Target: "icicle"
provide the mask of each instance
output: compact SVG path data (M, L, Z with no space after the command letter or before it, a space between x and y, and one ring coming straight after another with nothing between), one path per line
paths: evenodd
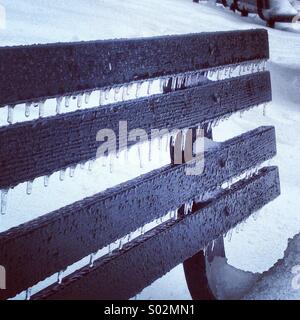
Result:
M109 70L112 71L112 65L113 64L109 63Z
M39 102L39 117L44 117L44 112L45 114L44 109L45 106L44 101L40 101L42 102Z
M65 177L66 169L62 169L61 171L60 169L60 178L59 176L60 181L64 181L65 179Z
M109 156L109 167L110 173L113 173L113 169L114 163L113 155L112 152Z
M71 97L70 96L66 96L65 99L65 107L68 108L69 108L70 104L70 101Z
M32 194L33 186L33 181L29 181L28 180L27 185L26 191L27 195L31 195Z
M28 288L26 291L26 298L24 299L29 300L31 299L31 296L32 288Z
M162 93L163 92L168 80L165 78L161 78L160 81L160 92Z
M148 160L149 162L152 161L152 140L151 137L148 143Z
M128 84L126 88L126 95L129 96L130 95L130 91L132 86L132 84Z
M90 258L89 265L90 268L94 267L95 258L96 254L95 253L91 253L93 254L90 254Z
M90 160L88 164L88 171L92 171L93 169L93 167L95 160Z
M139 229L140 235L142 235L144 234L144 227L142 227Z
M110 88L106 89L104 93L105 97L105 101L109 100L110 89L108 89Z
M169 132L166 136L165 153L166 152L170 151L169 150L170 144L170 136Z
M88 105L90 100L91 94L91 92L86 92L85 95L85 104Z
M267 60L264 60L263 63L263 71L266 71L267 69Z
M258 217L258 212L255 212L252 216L254 221L257 221Z
M63 99L62 97L58 97L57 99L56 97L56 114L61 114L61 109L62 99Z
M8 192L9 190L7 189L3 189L5 190L1 190L1 215L5 215L7 212L7 208L8 196Z
M136 98L139 98L140 94L140 91L143 83L142 82L138 82L136 85L136 95L135 93Z
M211 251L213 251L215 246L215 240L212 241Z
M30 114L31 103L26 103L25 106L25 115L27 118L31 115Z
M126 86L123 86L122 89L122 101L125 101L126 99Z
M114 90L114 101L118 101L118 96L120 91L120 87L115 87Z
M153 83L153 80L149 80L148 83L147 94L150 95L151 95L151 91Z
M49 186L49 182L50 176L46 175L48 176L44 176L44 187L48 187Z
M192 200L191 202L190 202L187 204L185 204L184 209L184 215L187 215L192 212L193 202Z
M102 99L102 92L103 91L99 90L99 106L101 106L103 102Z
M59 285L62 284L63 279L64 275L64 271L59 271L58 273L58 277L57 282Z
M9 104L8 109L7 121L10 125L11 124L13 123L14 111L14 106L10 105Z
M80 169L84 170L85 168L85 163L80 163Z
M70 178L73 178L75 174L76 166L72 166L71 165L69 174Z
M208 79L211 80L212 80L214 72L213 74L213 70L209 70L207 73L208 75Z
M77 108L81 108L82 106L83 94L79 94L77 98Z
M109 244L108 247L108 255L110 255L111 256L113 252L112 249L111 244Z
M143 168L142 158L141 147L139 143L137 147L138 151L138 156L140 168Z
M122 239L119 240L118 249L121 250L123 249L123 243Z
M173 77L172 79L171 86L171 90L174 91L176 90L177 86L177 77Z
M263 107L263 115L265 118L266 114L267 104L264 104Z
M229 230L228 235L228 241L231 242L233 233L233 230Z

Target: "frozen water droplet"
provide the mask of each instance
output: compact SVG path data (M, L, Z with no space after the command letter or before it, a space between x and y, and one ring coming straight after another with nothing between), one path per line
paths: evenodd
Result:
M143 168L143 164L142 160L144 160L142 158L141 147L139 143L137 147L138 151L138 156L140 168Z
M140 91L143 83L142 82L138 82L136 85L136 96L135 94L136 98L139 98L140 94Z
M44 187L48 187L49 186L49 182L50 176L49 177L48 175L44 177Z
M61 113L61 109L62 101L63 98L62 97L58 97L57 99L56 97L56 113L59 114Z
M59 273L58 271L58 277L57 282L58 284L62 284L63 279L64 275L64 271L60 271Z
M176 90L177 86L177 77L173 77L171 81L171 90L174 91Z
M103 94L101 90L99 90L99 106L101 106L103 102L103 97L102 96Z
M92 171L93 169L94 164L94 160L90 160L88 164L88 171Z
M10 105L8 107L7 121L10 125L11 124L13 123L14 113L14 106Z
M148 161L152 161L152 140L151 137L148 143Z
M118 96L120 92L120 87L115 87L114 90L114 101L118 101Z
M85 168L85 163L80 163L80 169L84 170Z
M142 227L138 230L140 231L140 235L143 235L144 233L144 227Z
M3 189L5 190L1 190L1 215L5 215L7 212L8 195L8 191L10 190L6 189Z
M114 158L115 156L112 152L109 156L109 172L112 173L114 172L114 161L115 159Z
M31 296L32 288L28 288L26 291L26 298L24 299L29 300L31 299Z
M31 195L32 194L33 186L33 181L29 181L28 180L27 185L26 191L27 195Z
M263 107L263 115L265 118L266 114L267 104L264 104Z
M104 93L105 97L105 101L107 101L109 99L110 89L106 89Z
M132 86L132 84L128 84L126 88L126 95L129 96L130 95L130 91Z
M123 86L122 89L122 101L125 101L126 97L126 86Z
M64 181L65 179L65 177L66 169L62 169L61 171L60 169L60 178L59 176L60 181Z
M73 178L75 174L76 166L72 166L71 165L69 174L71 178Z
M233 230L229 230L227 237L228 237L228 241L231 242L233 233Z
M45 112L44 108L45 106L44 101L40 101L39 104L39 117L44 117L44 112L45 114L44 110Z
M153 83L153 80L149 80L148 83L147 94L150 95L151 95L151 91Z
M165 87L167 86L168 80L167 78L161 78L160 81L160 92L163 93Z
M211 251L213 251L215 246L215 240L213 240L212 243L211 247Z
M65 99L65 107L68 108L69 108L70 104L70 101L71 97L70 96L66 96Z
M25 106L25 115L27 118L31 115L30 114L31 103L26 103Z
M123 248L123 242L121 238L119 241L119 245L118 246L119 250L122 250Z
M85 95L85 104L89 104L90 99L91 95L91 92L86 92Z
M84 94L79 94L77 98L77 108L81 108L82 107L83 95Z
M90 260L89 264L90 268L94 267L95 258L96 254L94 253L93 252L90 256Z

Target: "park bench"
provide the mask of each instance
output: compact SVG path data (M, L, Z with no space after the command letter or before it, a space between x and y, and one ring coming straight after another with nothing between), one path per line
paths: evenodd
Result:
M129 299L179 264L192 257L214 240L226 233L280 194L278 168L264 167L251 175L229 184L231 180L258 167L276 155L275 127L260 127L224 142L215 143L202 154L196 154L195 150L180 163L175 160L186 147L183 142L186 129L192 128L191 141L196 142L201 131L210 142L214 125L233 114L271 101L271 85L269 72L265 70L265 63L269 56L268 33L264 30L252 30L167 36L148 38L8 47L0 47L0 106L7 109L7 125L0 127L0 181L2 214L6 214L6 198L14 187L27 181L30 194L30 183L39 177L45 177L45 186L50 175L95 159L101 143L95 138L100 129L110 128L118 133L119 121L127 121L128 131L140 127L149 134L154 129L177 130L175 135L170 135L170 164L8 230L0 234L0 264L6 270L6 290L0 290L0 299L8 299L27 291L27 299ZM96 253L148 224L152 226L148 231L130 239L122 246L97 257ZM14 108L21 104L27 117L34 106L39 107L39 117L19 122L14 119ZM56 274L58 281L31 296L30 288ZM91 258L87 265L64 277L62 271L85 257ZM187 168L194 168L202 158L204 162L203 174L187 174ZM111 87L120 101L101 105ZM89 108L81 107L95 93L99 94L99 104ZM67 107L72 97L76 98L78 110L64 112L62 105ZM55 115L47 116L47 100L56 100ZM133 97L124 100L128 87L137 91ZM153 94L150 87L159 81L159 86ZM158 225L153 222L172 213ZM144 96L139 97L139 90L146 86Z

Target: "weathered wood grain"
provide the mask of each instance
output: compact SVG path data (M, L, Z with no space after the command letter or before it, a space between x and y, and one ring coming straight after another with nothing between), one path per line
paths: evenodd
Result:
M71 299L92 299L96 300L115 299L129 299L180 263L191 257L221 234L225 233L256 211L280 195L278 168L270 167L261 170L256 176L238 183L212 200L203 208L198 211L195 205L195 212L179 220L166 223L125 246L122 251L118 251L112 256L106 256L96 261L93 268L86 267L65 278L61 285L54 285L34 296L34 300L46 299L50 300Z
M0 107L5 105L37 100L42 100L46 98L126 83L136 80L140 80L209 68L259 59L269 59L268 35L266 30L250 30L168 36L140 39L109 40L73 43L62 43L42 45L7 47L0 48Z
M109 106L79 111L54 117L27 122L0 128L0 189L5 189L26 181L30 181L38 177L51 174L55 171L95 158L97 149L102 144L96 141L97 132L102 129L112 129L115 133L119 142L119 121L127 121L128 131L138 128L145 130L149 136L151 129L166 129L170 130L190 127L209 122L255 105L271 101L271 88L270 75L267 71L238 78L209 83L202 86L137 100L114 104Z
M7 273L7 290L0 291L0 299L11 297L79 260L91 253L96 251L144 225L192 200L198 199L202 194L221 185L226 180L260 164L276 155L275 131L273 127L262 127L227 141L206 152L203 174L196 176L186 175L186 168L194 166L195 159L191 163L175 166L167 166L75 203L8 231L0 234L0 263L5 266Z

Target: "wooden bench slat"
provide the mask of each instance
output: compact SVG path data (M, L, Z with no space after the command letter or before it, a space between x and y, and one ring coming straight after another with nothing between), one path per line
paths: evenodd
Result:
M72 299L93 299L98 300L113 299L129 299L182 262L194 255L218 236L225 233L256 211L280 195L279 178L277 167L269 167L261 170L257 176L240 182L231 189L222 193L203 208L187 216L180 220L169 222L147 233L140 238L127 245L120 251L111 256L106 256L95 262L94 267L85 267L64 279L61 285L54 285L33 296L33 300L45 299L49 300Z
M249 30L168 36L140 39L110 40L87 42L10 47L0 47L0 106L11 105L28 101L32 101L104 87L127 83L136 80L141 80L220 66L239 63L259 59L269 59L268 33L265 29Z
M173 166L168 166L154 171L89 198L83 200L48 214L33 221L0 234L0 262L6 267L7 275L7 290L0 291L0 299L11 297L57 272L78 261L89 254L96 251L144 225L162 216L172 209L179 208L182 204L195 199L205 192L220 185L226 180L260 164L276 155L275 131L273 127L262 127L229 140L206 152L205 157L205 167L203 175L193 176L187 175L185 169L192 164Z
M6 127L0 128L0 153L0 189L5 189L26 181L30 181L40 176L49 175L54 172L96 157L96 152L101 143L96 140L97 131L104 128L113 129L119 139L119 121L127 120L128 126L128 131L138 128L144 129L149 135L152 129L166 129L170 130L190 127L219 118L250 107L271 101L271 85L269 72L263 72L218 82L211 82L202 86L187 89L174 92L97 108L84 110L29 122L20 123Z

